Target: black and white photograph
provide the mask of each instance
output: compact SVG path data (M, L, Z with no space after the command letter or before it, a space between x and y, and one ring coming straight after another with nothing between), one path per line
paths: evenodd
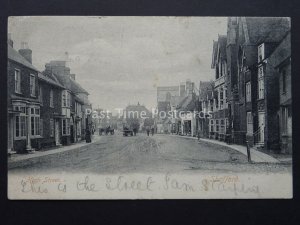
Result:
M292 81L291 58L291 17L229 17L177 16L9 16L8 21L7 44L7 129L8 199L233 199L293 198L292 153Z

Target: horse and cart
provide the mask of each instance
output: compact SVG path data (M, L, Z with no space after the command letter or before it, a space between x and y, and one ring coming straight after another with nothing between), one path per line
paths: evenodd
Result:
M105 133L105 135L111 134L109 135L114 135L114 129L109 126L105 128L99 128L99 134L100 136L104 134L102 133Z

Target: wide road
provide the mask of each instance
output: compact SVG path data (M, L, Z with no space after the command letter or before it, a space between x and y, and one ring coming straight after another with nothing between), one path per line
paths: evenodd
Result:
M173 135L156 135L148 137L144 134L139 134L133 137L124 137L119 132L114 135L102 136L93 143L85 148L80 150L71 150L57 156L52 156L47 159L26 167L21 167L10 170L10 172L81 172L83 173L88 172L101 174L116 173L145 172L153 173L160 172L206 171L221 172L286 172L291 170L291 167L277 164L269 164L263 163L249 164L246 157L240 153L229 148L220 146L202 141L199 142L193 139L187 139Z

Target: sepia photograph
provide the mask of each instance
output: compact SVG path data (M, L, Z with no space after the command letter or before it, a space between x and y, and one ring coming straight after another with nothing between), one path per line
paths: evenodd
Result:
M292 95L291 58L291 17L213 17L149 16L9 16L8 21L7 46L7 129L8 199L179 199L293 199Z

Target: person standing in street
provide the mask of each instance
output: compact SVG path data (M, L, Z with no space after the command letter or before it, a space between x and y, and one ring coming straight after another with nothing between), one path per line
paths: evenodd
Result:
M147 136L149 136L150 132L150 128L148 127L146 128Z
M152 125L151 130L151 134L153 137L154 133L154 127Z
M86 132L86 143L91 143L91 133L89 129L87 129Z

